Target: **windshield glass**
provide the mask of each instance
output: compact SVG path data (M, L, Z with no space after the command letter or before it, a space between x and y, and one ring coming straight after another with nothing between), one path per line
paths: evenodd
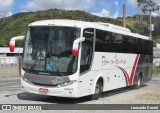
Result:
M80 37L80 29L76 28L66 27L30 27L27 32L26 37L26 39L24 53L22 68L31 71L42 71L63 73L72 74L76 72L77 68L77 57L72 56L72 48L74 40Z

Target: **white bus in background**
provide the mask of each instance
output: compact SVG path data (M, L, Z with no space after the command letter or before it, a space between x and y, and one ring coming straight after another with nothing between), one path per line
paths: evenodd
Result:
M25 38L25 45L23 57L21 81L22 88L29 92L37 94L57 96L60 97L72 97L76 98L80 97L87 96L91 97L91 99L98 99L101 93L107 91L134 85L138 88L140 87L142 82L145 82L151 80L152 74L153 48L153 44L152 40L148 37L133 33L128 29L106 23L102 23L88 22L72 20L42 20L44 21L39 21L29 24L27 32L25 36L15 37L11 39L10 46L11 51L14 51L15 41L16 40Z

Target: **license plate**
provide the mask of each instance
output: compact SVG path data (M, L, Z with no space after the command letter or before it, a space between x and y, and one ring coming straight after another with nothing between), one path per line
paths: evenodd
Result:
M39 88L39 92L46 93L48 93L48 89L46 88Z

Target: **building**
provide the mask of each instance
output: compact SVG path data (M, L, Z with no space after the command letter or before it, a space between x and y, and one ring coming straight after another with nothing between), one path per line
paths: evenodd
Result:
M0 47L0 71L1 75L0 73L0 78L11 77L16 76L20 76L20 70L19 72L20 68L20 61L19 63L20 59L19 61L20 56L22 56L23 50L23 48L15 48L15 52L10 52L10 51L9 47Z
M10 51L9 47L0 47L0 57L8 57L19 56L20 55L21 56L23 52L23 48L17 48L19 47L15 48L15 51L14 52L10 52Z

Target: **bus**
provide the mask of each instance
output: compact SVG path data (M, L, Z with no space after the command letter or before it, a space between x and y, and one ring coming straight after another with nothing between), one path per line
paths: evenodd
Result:
M10 50L14 52L15 41L25 39L25 43L23 51L22 67L21 76L21 85L24 90L31 93L43 95L48 95L60 97L66 97L77 98L87 96L91 99L98 99L102 92L108 91L120 88L131 86L140 87L142 83L149 81L152 77L153 48L153 41L149 37L141 35L136 33L132 33L129 29L118 26L112 24L99 22L88 22L75 20L57 19L47 20L37 21L29 24L28 29L25 36L20 36L11 38L10 43Z

